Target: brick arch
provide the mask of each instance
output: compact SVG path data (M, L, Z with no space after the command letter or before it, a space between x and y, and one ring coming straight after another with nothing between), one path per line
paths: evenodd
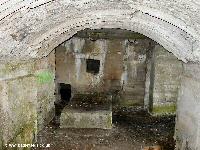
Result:
M72 36L78 31L87 28L95 29L102 28L119 28L134 31L142 34L154 40L171 52L181 60L185 62L190 61L199 61L200 59L199 44L200 46L198 25L199 13L200 12L198 3L190 2L183 0L181 1L182 5L179 3L171 1L161 2L152 0L148 1L136 1L130 0L126 1L86 0L74 0L76 1L64 0L57 1L49 0L28 1L14 0L3 0L0 4L0 59L23 59L40 58L46 56L57 46Z

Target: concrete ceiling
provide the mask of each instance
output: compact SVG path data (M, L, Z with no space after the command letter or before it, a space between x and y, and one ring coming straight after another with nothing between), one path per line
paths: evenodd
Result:
M193 0L36 0L0 0L0 60L12 60L23 59L40 58L46 56L57 46L72 36L78 31L87 28L95 29L104 28L120 28L138 32L156 41L183 61L200 61L200 2Z

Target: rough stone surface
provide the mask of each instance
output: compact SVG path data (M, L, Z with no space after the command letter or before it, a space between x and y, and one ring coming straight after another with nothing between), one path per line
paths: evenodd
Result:
M197 1L180 0L176 1L172 0L165 1L149 0L124 0L120 1L102 0L61 0L57 1L41 0L36 1L32 0L27 1L21 0L1 0L0 5L0 53L1 59L19 59L40 58L47 55L57 46L76 33L76 32L85 28L119 28L131 30L143 34L156 41L168 50L172 52L180 59L184 61L200 61L200 55L199 48L200 42L200 24L200 3Z
M35 69L35 74L37 81L37 117L38 131L39 131L52 120L55 114L55 108L54 104L55 100L55 94L54 96L55 90L55 85L54 81L55 75L55 51L52 51L49 56L37 61L36 60Z
M199 109L200 103L200 91L199 93L200 86L200 65L198 64L194 64L190 63L188 64L184 64L184 74L183 72L181 87L179 92L179 96L178 100L177 107L176 130L176 133L177 149L186 150L184 149L199 150L200 148L200 107Z
M74 96L67 106L64 108L61 114L60 121L60 127L63 128L97 128L108 129L112 128L112 109L111 96L104 94L105 93L99 94L100 93L96 94L81 94Z
M153 50L149 52L148 55L148 56L146 60L146 74L145 89L144 104L144 108L148 110L150 110L152 107L153 102L152 104L153 97L152 96L153 91L151 90L153 90L153 86L151 85L153 85L152 81L154 81L154 80L153 76L152 76L154 72L153 65Z
M157 45L156 46L153 52L154 58L153 56L154 66L154 75L153 80L154 78L153 85L153 112L156 113L175 113L176 109L176 104L178 96L178 91L180 87L181 77L183 70L182 66L182 62L177 59L172 53L170 53L161 46Z
M45 59L33 61L9 62L1 62L0 69L0 124L0 150L7 143L12 144L10 143L17 144L15 143L24 144L29 144L33 141L35 136L39 130L53 118L54 112L54 100L55 102L54 93L54 77L50 82L45 78L41 78L44 76L38 76L38 73L44 72L44 68L48 72L52 72L53 78L55 73L51 68L55 68L55 56L53 55ZM44 83L40 81L46 81Z
M63 128L97 128L108 129L112 128L112 111L101 110L97 111L85 111L79 112L76 110L74 110L74 111L68 108L66 108L62 111L60 119L60 127Z
M182 61L180 61L171 53L170 53L161 46L160 45L156 45L154 49L148 58L147 63L146 87L145 92L145 107L155 114L171 113L175 113L176 109L176 104L178 96L178 91L180 87L181 77L183 70L182 65Z
M4 148L6 143L14 143L12 144L21 143L27 144L32 143L32 141L37 131L37 113L36 109L37 103L36 105L37 99L37 88L35 78L34 76L25 76L25 77L8 80L1 81L0 84L0 96L1 94L0 103L0 127L1 125L0 132L0 149ZM19 89L23 89L24 90L19 90Z
M139 105L143 106L145 89L146 63L146 59L148 51L151 51L152 47L150 46L153 41L138 34L130 32L125 31L125 33L121 35L118 32L122 32L122 30L110 30L107 38L105 39L104 33L105 35L108 31L106 32L100 32L94 31L86 32L80 32L74 37L56 48L56 73L57 97L59 100L59 83L71 84L73 94L81 93L82 94L86 93L101 92L108 92L114 94L114 101L116 105L126 106L130 106ZM94 74L87 72L86 61L87 59L91 59L100 60L100 64L99 73ZM126 33L131 39L126 39L125 37ZM119 38L115 35L119 34ZM85 38L76 37L78 36L84 37ZM87 33L88 35L84 35Z
M141 33L156 41L169 51L173 52L175 56L184 61L200 61L200 15L200 5L199 1L189 0L169 0L165 1L157 0L124 0L120 1L104 0L62 0L58 1L40 0L36 1L32 0L27 1L23 0L0 0L0 54L1 60L7 61L21 59L41 58L48 55L53 49L78 31L87 28L121 28L130 30ZM198 109L199 89L199 81L198 77L199 73L197 65L194 70L190 70L194 67L184 69L190 74L185 74L182 81L180 101L178 103L178 123L177 127L180 128L178 136L182 144L180 144L182 148L189 147L192 149L199 149L199 113ZM1 93L2 100L1 107L4 114L5 108L9 108L6 102L8 101L6 90ZM0 138L8 140L2 133L4 130L0 129ZM24 94L33 97L25 90L19 90ZM23 68L24 72L19 73L25 75L29 69ZM1 89L4 89L9 81L2 81L5 86ZM10 79L11 73L17 74L13 71L5 77ZM15 82L20 86L22 85L17 78ZM5 115L1 115L1 120L3 120ZM10 89L15 89L13 85ZM6 107L2 107L4 103ZM6 123L2 121L0 123ZM17 69L16 71L21 71Z

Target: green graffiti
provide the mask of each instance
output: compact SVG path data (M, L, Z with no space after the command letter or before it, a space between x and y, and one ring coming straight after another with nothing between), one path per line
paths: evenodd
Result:
M38 83L42 84L47 83L51 83L49 82L53 81L54 77L52 73L48 71L45 71L41 72L36 74L36 75Z

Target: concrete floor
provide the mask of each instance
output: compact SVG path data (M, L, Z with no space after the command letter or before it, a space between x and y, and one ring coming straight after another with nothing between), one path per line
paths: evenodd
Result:
M117 111L114 111L113 122L113 129L109 130L97 129L62 129L57 126L53 122L50 124L43 130L37 136L39 144L50 144L50 148L47 150L138 150L145 149L146 146L154 146L158 145L162 146L164 150L174 150L174 140L173 140L175 121L175 116L161 117L152 117L147 114L144 110L140 109L121 109ZM46 148L36 148L34 149L41 150Z

